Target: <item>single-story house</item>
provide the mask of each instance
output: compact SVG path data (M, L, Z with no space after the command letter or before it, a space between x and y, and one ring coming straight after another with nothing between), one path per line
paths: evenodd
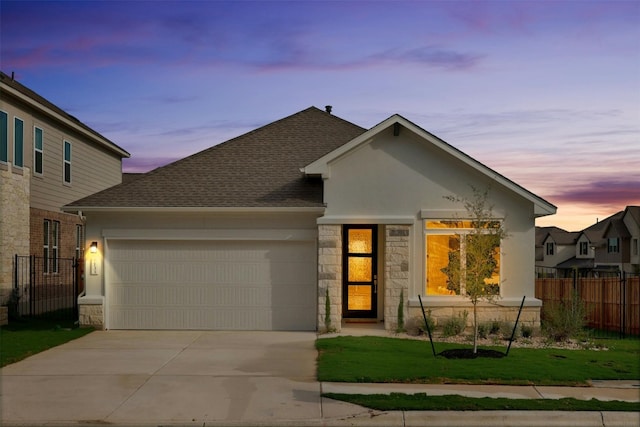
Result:
M489 202L508 233L499 249L499 298L492 304L481 304L481 312L486 319L514 319L523 296L527 297L521 320L538 323L541 302L534 298L535 218L555 213L557 208L396 113L368 131L318 108L312 107L68 205L66 211L80 211L87 217L86 293L79 298L81 323L117 329L324 330L327 316L336 330L347 320L384 322L386 329L396 328L401 294L406 318L419 314L418 294L436 317L448 316L470 307L469 300L447 288L444 270L453 240L469 231L466 209L446 196L472 197L471 186L490 189Z

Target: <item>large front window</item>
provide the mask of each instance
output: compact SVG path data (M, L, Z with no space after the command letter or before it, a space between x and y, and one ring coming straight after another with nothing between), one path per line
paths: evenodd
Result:
M486 287L486 292L490 294L499 294L500 276L500 240L489 232L497 223L489 223L483 224L479 227L471 221L463 220L427 220L425 224L426 280L426 295L466 295L467 284L472 280L479 277ZM480 262L478 257L483 257L484 261ZM482 228L488 232L478 232Z

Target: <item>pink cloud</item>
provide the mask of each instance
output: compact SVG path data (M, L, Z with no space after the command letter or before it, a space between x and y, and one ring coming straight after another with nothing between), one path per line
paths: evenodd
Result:
M640 204L640 180L604 180L592 182L580 187L563 190L548 198L558 203L582 203L600 205L619 206L636 205Z

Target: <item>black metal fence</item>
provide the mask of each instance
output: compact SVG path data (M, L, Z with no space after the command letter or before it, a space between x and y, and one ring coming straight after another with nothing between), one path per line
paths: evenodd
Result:
M78 320L78 269L79 263L77 259L47 258L32 256L21 256L15 255L14 258L12 303L10 305L11 315L18 317L34 317L61 320Z

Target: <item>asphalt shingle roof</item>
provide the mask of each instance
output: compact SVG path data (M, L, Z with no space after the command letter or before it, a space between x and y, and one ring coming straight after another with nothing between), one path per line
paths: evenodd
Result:
M139 177L72 203L66 207L121 207L125 208L144 207L318 207L323 205L322 182L320 178L307 178L300 172L301 168L363 133L367 130L314 107L302 111L259 128L193 155L152 171Z

